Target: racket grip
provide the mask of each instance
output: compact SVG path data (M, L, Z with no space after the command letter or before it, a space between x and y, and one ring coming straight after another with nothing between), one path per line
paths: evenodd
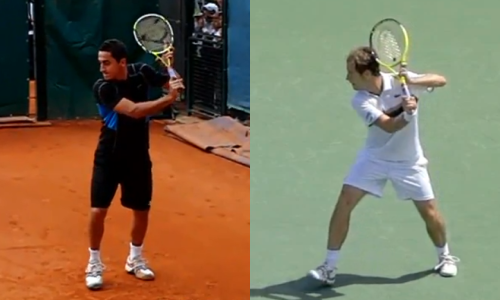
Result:
M167 67L168 75L169 73L170 78L175 78L177 77L177 73L175 71L172 67Z
M411 94L408 87L406 83L404 84L402 84L403 91L408 98L411 97Z
M406 78L402 76L400 78L401 85L404 93L408 98L411 97L411 94L408 87L406 82Z

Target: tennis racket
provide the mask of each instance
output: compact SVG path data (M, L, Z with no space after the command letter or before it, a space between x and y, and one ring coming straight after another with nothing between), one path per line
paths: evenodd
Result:
M399 78L402 85L403 91L407 97L411 96L405 77L401 75L395 68L398 67L406 68L410 41L407 31L403 25L395 19L389 18L382 20L375 24L370 33L369 40L370 46L375 52L376 59L379 64Z
M174 49L173 45L174 43L174 36L172 27L168 21L162 16L158 14L150 13L142 16L137 19L133 26L133 32L135 40L144 51L153 55L165 65L171 78L176 78L177 74L172 67L172 63L170 58L164 59L161 56L166 53L173 53Z

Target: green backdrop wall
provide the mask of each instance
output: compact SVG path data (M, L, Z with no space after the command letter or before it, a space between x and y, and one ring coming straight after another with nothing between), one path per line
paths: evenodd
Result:
M29 90L28 84L29 70L28 57L29 53L28 38L27 7L25 1L0 1L0 27L2 30L2 39L4 42L0 52L0 65L3 69L0 73L0 90L2 91L0 97L0 117L15 115L27 115L29 108L28 92Z
M109 38L116 38L122 40L128 47L130 61L142 61L151 63L154 59L140 50L134 41L132 33L132 27L135 20L141 15L147 13L158 12L158 0L77 0L67 1L45 0L45 20L47 52L47 83L48 117L66 119L92 117L97 115L97 110L92 94L92 86L96 79L100 77L97 56L98 48L102 41ZM4 14L11 14L11 7L8 12Z

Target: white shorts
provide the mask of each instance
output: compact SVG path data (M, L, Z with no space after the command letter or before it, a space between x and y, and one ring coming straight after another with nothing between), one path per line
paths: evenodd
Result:
M427 168L427 160L425 159L413 165L394 162L390 162L377 160L364 156L359 156L349 173L344 180L344 184L358 188L376 197L382 197L385 186L388 180L392 183L398 197L403 200L407 200L424 201L433 199L435 198Z

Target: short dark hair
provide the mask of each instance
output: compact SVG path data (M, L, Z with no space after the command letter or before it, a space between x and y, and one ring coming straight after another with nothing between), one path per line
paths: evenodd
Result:
M347 62L353 62L356 70L359 74L363 74L366 71L370 71L372 75L376 76L380 76L380 65L376 59L376 53L371 47L363 46L354 49L350 52L347 58Z
M127 50L125 45L122 41L115 39L108 39L102 43L99 49L99 51L109 52L114 59L118 61L120 61L127 58Z

